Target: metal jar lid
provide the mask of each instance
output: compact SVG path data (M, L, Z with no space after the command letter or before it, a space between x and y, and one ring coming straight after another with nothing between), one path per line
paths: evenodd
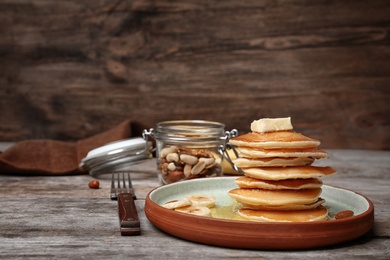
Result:
M91 176L97 176L103 174L112 172L118 170L142 160L150 158L150 152L148 148L147 141L139 136L135 138L131 138L109 143L107 144L89 151L85 158L82 159L79 166L83 169L88 170Z

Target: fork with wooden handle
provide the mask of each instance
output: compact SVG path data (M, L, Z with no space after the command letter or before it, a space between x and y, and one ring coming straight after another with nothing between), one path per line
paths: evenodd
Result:
M140 223L134 201L136 198L130 177L130 173L126 172L118 172L112 174L111 187L111 200L118 200L118 210L120 225L121 236L127 236L140 235L141 230L140 227Z

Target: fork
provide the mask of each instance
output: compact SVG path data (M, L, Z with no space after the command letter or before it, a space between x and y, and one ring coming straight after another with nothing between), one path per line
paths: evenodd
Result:
M125 236L140 235L140 223L134 201L136 198L130 177L130 173L126 172L112 172L111 189L111 194L110 196L112 200L118 200L118 212L119 216L121 236Z

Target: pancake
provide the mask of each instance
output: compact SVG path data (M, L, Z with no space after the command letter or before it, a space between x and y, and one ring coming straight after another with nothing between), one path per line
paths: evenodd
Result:
M246 147L237 147L241 157L250 158L258 158L281 157L286 158L293 157L311 157L317 159L323 158L327 158L328 154L324 151L317 148L290 149L265 149Z
M259 158L255 159L249 158L237 158L232 160L232 161L236 166L240 168L259 167L277 167L298 166L302 166L309 165L313 163L315 159L313 158L304 157L290 158L281 158L276 157L272 158Z
M325 207L321 206L313 209L306 210L286 211L273 211L265 210L267 211L259 210L241 209L237 211L238 215L245 219L253 221L270 222L305 222L322 221L327 219L328 211Z
M270 180L276 180L297 179L301 179L316 178L328 176L337 172L332 168L328 166L324 167L316 166L297 166L295 167L273 167L243 168L244 175L257 179Z
M269 180L262 180L253 178L246 176L236 178L235 183L241 188L252 188L269 189L273 190L278 189L288 189L292 190L307 189L312 189L321 188L323 182L319 178L299 179L291 179L275 181Z
M273 206L271 205L254 205L245 203L241 203L241 208L245 209L260 210L276 210L281 211L300 210L304 210L313 209L319 206L325 202L325 200L321 198L319 198L316 202L308 204L290 204Z
M318 199L322 191L321 188L314 189L292 190L276 190L254 189L248 189L236 188L229 191L228 194L238 202L241 203L259 206L264 205L278 206L292 204L310 204L315 203Z
M292 131L276 131L274 132L269 132L261 134L256 132L250 132L230 139L229 144L240 147L240 146L256 148L272 149L285 148L311 148L316 147L320 145L320 141L305 136L299 133Z

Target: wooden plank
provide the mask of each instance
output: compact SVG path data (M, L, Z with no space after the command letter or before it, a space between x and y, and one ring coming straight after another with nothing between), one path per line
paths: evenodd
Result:
M224 122L228 129L236 128L241 132L249 131L250 122L261 117L292 116L296 130L322 141L323 148L390 149L389 126L390 76L390 52L388 35L390 6L385 0L365 1L317 1L293 0L280 2L268 1L192 1L62 1L58 2L25 0L21 1L1 1L0 14L4 18L0 36L0 141L9 141L42 138L73 140L84 138L108 129L128 118L139 121L149 128L159 121L175 119L203 119Z

